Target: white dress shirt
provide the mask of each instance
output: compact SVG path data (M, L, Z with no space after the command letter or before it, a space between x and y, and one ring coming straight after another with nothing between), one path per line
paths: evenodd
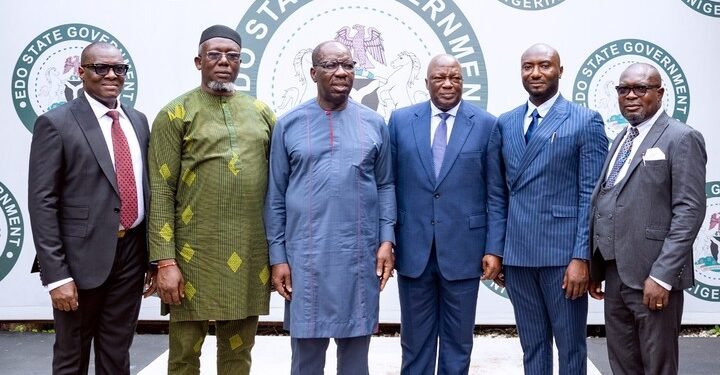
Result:
M438 108L430 101L431 108L430 141L430 145L432 146L436 130L439 125L441 121L439 114L444 112ZM447 142L449 143L452 130L454 125L454 121L461 102L446 112L450 115L446 120L447 135L446 138Z
M560 94L559 90L555 95L540 105L536 106L528 100L527 105L528 109L525 115L524 122L524 134L526 134L530 124L532 120L532 113L536 108L540 117L536 125L538 127L547 115L549 111L556 101Z
M638 135L633 140L631 151L628 157L618 173L615 182L615 186L624 178L635 155L637 150L646 136L652 126L663 111L662 108L656 112L654 116L647 120L635 126L638 131ZM609 176L624 142L629 135L629 130L621 141L610 162L608 170L605 177L605 181Z

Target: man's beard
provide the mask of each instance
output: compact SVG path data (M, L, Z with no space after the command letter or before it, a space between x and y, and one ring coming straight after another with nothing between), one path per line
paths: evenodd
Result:
M235 91L235 87L233 82L227 82L209 81L207 85L212 91L228 93L232 93Z

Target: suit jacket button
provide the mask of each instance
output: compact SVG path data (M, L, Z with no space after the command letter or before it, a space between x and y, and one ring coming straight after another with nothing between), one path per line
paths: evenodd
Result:
M113 209L113 212L118 213L120 212L120 208L117 208L117 207Z
M431 225L435 225L436 221L434 220L432 220L431 223Z
M434 198L439 199L440 195L439 193L435 193L434 196Z

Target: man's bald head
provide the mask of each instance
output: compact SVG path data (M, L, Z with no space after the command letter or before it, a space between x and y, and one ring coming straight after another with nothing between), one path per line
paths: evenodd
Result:
M659 72L653 65L645 63L634 63L629 66L621 73L620 80L622 81L624 77L634 75L640 75L646 77L647 80L654 85L661 85L662 81L661 76Z
M106 51L111 51L116 52L120 55L120 52L118 48L111 44L106 42L95 42L90 44L84 48L81 54L81 64L90 64L92 59L91 58L96 52L101 50Z
M546 44L542 43L538 43L531 46L525 51L521 57L521 61L532 56L542 55L547 57L553 60L556 60L558 65L560 65L560 57L558 52L552 47Z
M460 65L458 61L454 56L446 54L441 54L433 57L428 66L426 80L426 88L428 89L432 103L438 108L443 111L448 111L457 105L460 101L462 97L463 85L463 79Z
M315 65L322 61L323 61L323 54L326 49L332 49L333 51L342 50L346 51L348 55L352 55L351 54L350 50L343 44L339 42L333 40L329 40L321 43L314 48L311 56L313 65Z
M618 93L618 104L621 112L631 125L638 125L647 120L653 117L662 106L662 100L664 93L664 88L662 87L662 80L659 72L654 66L644 63L635 63L627 67L621 75L617 89Z
M525 90L528 92L530 102L537 106L545 102L554 96L559 91L559 80L562 76L563 68L560 62L559 53L553 48L546 44L539 43L531 46L521 55L521 76Z

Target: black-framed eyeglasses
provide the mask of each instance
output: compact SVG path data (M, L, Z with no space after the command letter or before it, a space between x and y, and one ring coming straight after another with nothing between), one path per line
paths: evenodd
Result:
M627 96L632 90L636 96L641 97L646 95L647 91L651 89L657 89L661 87L660 85L641 85L637 86L616 86L615 88L619 96Z
M237 52L228 52L212 51L208 51L205 55L209 60L213 61L217 61L221 60L223 56L230 62L236 62L240 61L241 57L241 53Z
M318 66L325 70L332 71L336 71L340 66L344 70L348 72L354 72L355 67L357 63L354 61L341 61L334 60L330 61L323 61L313 65L314 66Z
M107 75L111 68L116 76L125 76L129 69L129 65L125 64L85 64L81 67L91 69L97 74L103 76Z

